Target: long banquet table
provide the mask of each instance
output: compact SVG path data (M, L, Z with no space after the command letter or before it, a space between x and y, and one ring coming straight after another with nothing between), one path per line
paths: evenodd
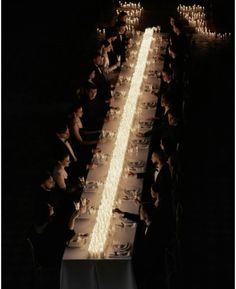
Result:
M104 133L98 145L101 149L104 158L97 169L90 170L87 177L86 184L82 197L90 200L89 205L91 209L79 217L74 228L76 232L89 234L84 245L76 246L76 243L70 242L65 249L61 266L60 289L66 289L136 289L136 281L133 273L132 260L132 252L136 230L136 223L128 222L115 214L112 218L103 256L90 256L88 252L88 248L92 231L96 221L96 211L100 204L102 196L102 190L104 182L108 173L111 155L115 145L117 128L118 128L126 99L131 83L131 78L133 74L136 64L141 41L144 33L140 32L134 39L134 44L127 61L122 67L114 92L114 107L119 107L119 110L115 110L111 113L110 120L105 122L103 128ZM149 138L140 137L139 132L144 132L148 130L152 127L152 118L154 118L157 98L153 91L157 91L160 85L160 79L155 75L162 71L163 63L157 55L164 52L165 47L160 33L154 33L147 61L132 127L130 132L128 145L123 166L123 171L119 183L116 197L114 207L118 207L123 211L127 211L133 213L138 214L139 205L134 201L134 197L138 195L142 189L142 180L128 174L129 169L141 172L145 170L148 156L149 144ZM114 248L118 245L129 246L129 250L122 254L117 254ZM127 195L128 192L132 194Z

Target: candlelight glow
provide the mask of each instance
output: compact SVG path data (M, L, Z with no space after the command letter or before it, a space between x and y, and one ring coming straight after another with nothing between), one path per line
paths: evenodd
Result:
M117 131L117 136L114 149L112 155L107 177L103 189L101 203L99 207L95 225L93 229L91 239L88 250L90 255L95 255L103 253L105 246L108 232L112 215L112 210L116 195L118 186L123 169L123 165L128 144L128 141L136 109L138 99L145 69L149 51L153 37L154 28L147 28L144 33L138 56L137 63L132 78L130 87L122 116L119 127Z
M182 5L180 4L177 8L178 13L188 21L189 25L195 28L195 31L202 35L212 39L216 38L221 39L225 39L230 37L232 35L229 33L224 33L222 34L210 31L207 26L206 15L204 11L205 11L205 7L197 5L189 6Z
M120 7L116 10L117 16L121 11L125 11L127 14L127 30L129 31L133 31L135 27L135 26L139 25L140 19L142 12L143 8L140 4L140 2L138 3L127 2L121 3L123 2L119 1L119 5Z

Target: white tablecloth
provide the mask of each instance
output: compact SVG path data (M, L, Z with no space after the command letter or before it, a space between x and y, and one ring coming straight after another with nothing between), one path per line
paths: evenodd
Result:
M88 236L87 243L81 248L73 248L67 247L64 252L61 268L61 278L60 289L137 289L132 266L132 248L129 256L118 256L112 257L109 255L113 253L114 244L124 244L129 243L133 246L136 230L136 225L122 227L120 218L114 215L112 222L108 240L103 258L89 258L88 249L90 239ZM133 200L123 200L124 189L131 188L135 188L142 189L142 180L128 175L126 169L129 161L144 161L146 165L148 154L148 146L138 146L138 148L132 145L134 139L138 139L137 134L138 131L147 131L148 128L144 129L140 127L140 121L147 121L155 115L155 108L143 109L144 103L157 102L157 96L151 91L160 86L160 80L149 72L162 70L163 64L157 57L157 47L160 47L160 38L156 37L153 41L152 46L153 50L150 51L142 89L140 94L133 126L133 130L130 135L128 148L125 160L124 171L119 184L115 206L119 207L123 211L127 211L133 213L138 214L139 205ZM121 114L130 85L130 79L136 63L138 47L142 35L136 39L137 46L132 49L130 58L120 72L119 79L114 92L114 97L119 93L124 94L120 98L116 98L113 106L120 107ZM103 153L108 155L108 160L101 166L94 170L90 170L87 178L87 182L94 181L98 181L102 183L105 179L109 168L109 157L114 148L115 138L102 142L99 145ZM77 220L75 227L76 232L91 234L95 223L96 216L86 213ZM90 206L98 208L101 200L102 184L95 190L86 190L81 196L90 199ZM118 116L113 119L104 123L103 129L116 132L121 118ZM145 166L139 170L145 171Z

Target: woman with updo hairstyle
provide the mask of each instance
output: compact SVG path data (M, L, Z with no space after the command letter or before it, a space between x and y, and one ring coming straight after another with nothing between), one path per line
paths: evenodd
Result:
M99 135L100 131L94 131L94 133L97 137L95 140L86 140L86 136L87 132L83 130L83 125L81 119L83 115L83 110L82 103L78 103L78 104L73 106L68 116L68 124L70 132L71 140L75 147L76 146L80 146L92 145L96 145L98 141L98 133ZM92 130L89 134L93 134Z

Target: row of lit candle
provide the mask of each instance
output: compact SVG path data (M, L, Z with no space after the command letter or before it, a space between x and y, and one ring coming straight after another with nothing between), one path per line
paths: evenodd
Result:
M129 24L134 25L139 25L139 18L137 17L132 18L128 17L126 22L129 26Z
M135 32L136 30L134 25L126 25L126 28L128 32L136 33ZM104 38L105 36L105 32L106 34L105 28L97 28L96 30L98 34L101 34Z
M198 12L204 12L205 8L206 7L194 4L193 6L187 6L179 4L177 8L177 10L180 14L180 12L185 12L185 11L197 13Z
M126 151L128 146L128 142L131 129L141 88L142 82L150 47L152 42L154 29L152 28L147 28L144 32L134 72L131 81L130 89L129 90L121 119L117 132L117 136L109 167L107 176L103 188L101 202L98 211L95 224L91 236L90 244L88 248L89 256L93 258L103 257L102 256L104 252L112 216L112 209L114 205L120 179L122 174Z
M130 2L128 3L124 2L123 4L120 0L119 3L120 7L116 10L117 15L119 15L119 13L123 11L127 13L127 24L134 25L139 25L139 23L143 8L138 2L138 4Z
M97 32L98 34L102 34L105 35L105 28L102 29L98 28L97 27Z
M205 11L205 7L197 5L189 6L182 5L180 4L177 8L177 10L181 16L185 18L188 22L190 26L194 27L195 31L199 33L201 35L206 37L210 39L227 39L231 37L231 33L218 33L210 31L207 26L206 15L204 11Z
M123 8L118 8L116 11L117 15L118 14L123 11L124 11L128 14L126 15L131 18L136 17L140 17L142 12L142 9L133 9L127 10Z
M121 3L123 2L119 1L119 6L123 8L130 8L137 9L135 8L139 9L142 8L140 2L138 3L134 3L130 2L126 3L128 2Z

